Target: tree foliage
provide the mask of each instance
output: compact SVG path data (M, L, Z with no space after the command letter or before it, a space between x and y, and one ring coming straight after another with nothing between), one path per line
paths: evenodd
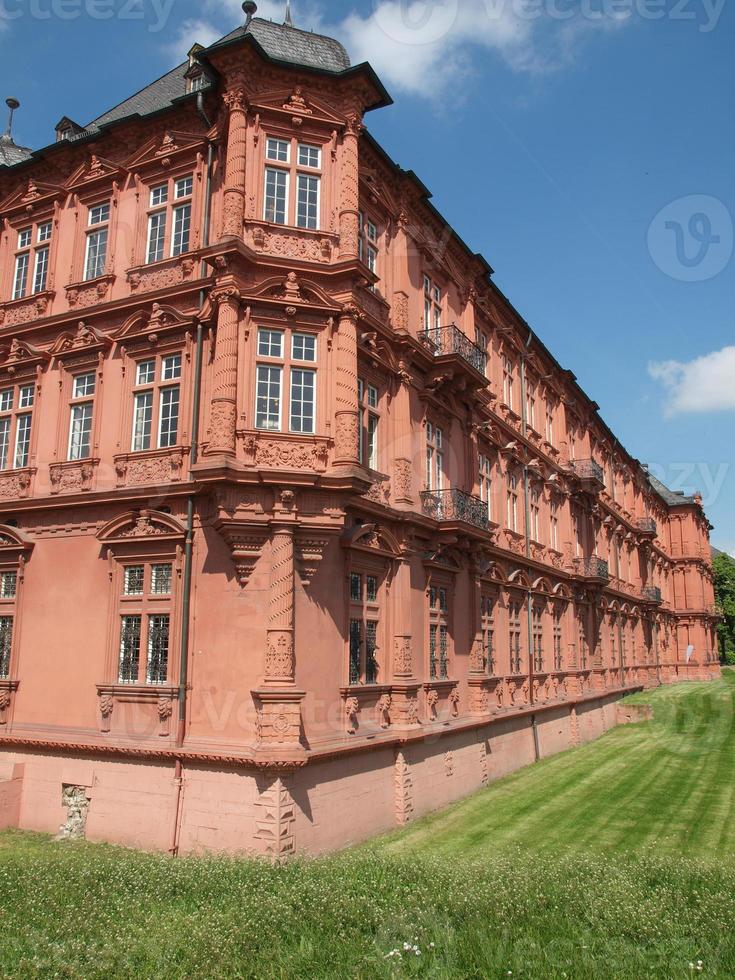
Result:
M723 611L724 619L718 626L718 634L721 659L727 664L735 664L735 560L725 554L718 554L713 561L713 565L715 576L715 593L716 601Z

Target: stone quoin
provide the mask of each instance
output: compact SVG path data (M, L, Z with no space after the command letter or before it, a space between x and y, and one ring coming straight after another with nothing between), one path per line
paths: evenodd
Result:
M85 127L64 116L51 145L35 152L0 137L0 824L178 853L206 850L282 855L333 849L406 823L521 765L597 736L616 722L616 702L629 690L719 675L709 527L700 499L671 492L621 446L590 400L493 283L492 270L445 222L416 176L396 165L365 129L365 115L391 102L369 65L352 65L338 41L260 18L247 3L247 23L207 48L195 44L187 62Z

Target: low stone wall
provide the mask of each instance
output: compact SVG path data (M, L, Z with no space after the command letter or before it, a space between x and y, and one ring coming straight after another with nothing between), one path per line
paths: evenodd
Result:
M14 826L61 835L83 833L88 840L110 842L143 849L184 853L216 851L284 856L295 852L322 853L359 842L402 825L468 795L492 781L535 761L599 737L620 720L633 720L629 709L616 704L623 693L591 695L574 703L558 703L467 724L459 730L435 728L346 753L337 751L287 774L208 764L185 765L180 775L171 761L137 761L109 757L69 758L58 752L27 749L0 752L0 827Z

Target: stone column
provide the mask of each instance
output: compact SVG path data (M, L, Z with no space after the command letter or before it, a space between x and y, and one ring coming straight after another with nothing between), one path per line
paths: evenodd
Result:
M361 115L357 112L349 116L343 137L342 150L342 163L340 177L341 192L339 222L340 242L340 258L354 259L358 257L359 237L359 136L363 128Z
M265 666L265 684L293 683L295 667L294 650L294 528L289 525L279 525L273 529L271 555L269 620Z
M222 237L242 237L245 208L245 178L246 162L247 102L244 86L244 77L236 74L228 80L229 84L223 98L229 110L229 126L223 200L223 214Z
M223 453L234 455L236 446L238 342L238 335L240 315L240 294L233 284L223 284L215 288L211 296L218 308L216 343L213 370L213 386L210 417L210 436L206 454Z
M358 407L357 372L357 324L361 314L357 307L349 306L344 311L339 320L337 343L336 400L335 431L335 464L340 465L358 465L360 429Z
M417 666L416 659L421 652L414 650L412 632L411 579L411 555L406 553L399 561L392 589L392 611L396 629L394 637L393 663L391 695L391 719L396 726L401 727L417 725L419 721Z

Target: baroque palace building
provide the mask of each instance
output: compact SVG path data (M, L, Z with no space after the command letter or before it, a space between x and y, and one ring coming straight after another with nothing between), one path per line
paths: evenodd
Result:
M364 128L364 115L391 102L369 64L352 66L340 43L255 17L246 3L247 23L85 127L63 117L51 146L32 152L0 138L0 824L176 852L207 848L275 855L336 847L395 826L477 788L504 772L599 734L616 722L616 702L627 690L718 675L708 523L699 499L672 493L624 450L589 399L492 281L492 269L442 220L417 176L398 167Z

